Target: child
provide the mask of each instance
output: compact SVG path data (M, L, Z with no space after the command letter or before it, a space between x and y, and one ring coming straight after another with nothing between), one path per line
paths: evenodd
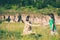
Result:
M30 21L29 20L30 16L27 16L26 19L25 23L24 21L25 24L23 32L23 35L31 34L35 34L35 32L32 32L32 30L31 26L41 26L39 25L32 25Z
M55 29L57 29L55 23L54 13L53 15L52 13L48 15L51 16L49 18L49 22L51 33L51 35L57 34L57 30Z

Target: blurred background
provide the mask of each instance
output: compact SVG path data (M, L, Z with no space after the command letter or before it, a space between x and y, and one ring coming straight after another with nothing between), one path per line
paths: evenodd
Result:
M60 0L0 0L0 40L60 40ZM40 26L32 26L32 31L35 31L36 33L36 35L26 35L22 36L21 34L23 33L24 26L26 25L23 23L27 20L25 19L29 17L26 16L30 16L29 21L31 21L32 24L40 24ZM57 35L51 36L50 33L49 22L49 18L48 14L51 14L49 13L53 13L55 17L55 21L57 28L57 32L58 30L59 35Z
M38 13L43 14L41 13L47 14L51 12L56 12L56 14L60 14L60 0L0 0L0 14L8 14L6 13L13 14L11 13L15 14L16 12L21 13Z

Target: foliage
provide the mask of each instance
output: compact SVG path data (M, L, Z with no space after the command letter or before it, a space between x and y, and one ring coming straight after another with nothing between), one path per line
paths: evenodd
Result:
M0 23L1 25L2 21L0 18Z
M9 12L11 12L11 14L13 13L14 14L17 12L17 13L43 13L46 14L50 12L53 12L53 13L55 12L59 14L59 11L58 10L60 8L60 0L10 0L8 1L8 0L0 0L0 14L9 13L10 14ZM7 12L6 10L8 10ZM58 8L58 9L57 8ZM6 11L6 12L5 11Z
M60 6L60 0L8 0L10 1L6 0L0 0L0 6L4 6L5 8L9 9L13 6L11 5L15 5L15 8L17 5L17 8L28 6L32 6L37 8L40 9L45 7L49 4L56 7L60 7L59 4Z

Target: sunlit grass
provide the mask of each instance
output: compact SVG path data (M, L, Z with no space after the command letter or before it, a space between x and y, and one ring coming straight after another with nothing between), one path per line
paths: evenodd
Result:
M53 35L55 36L50 35L50 31L49 26L44 26L46 27L41 26L37 27L39 26L35 27L32 27L32 31L37 33L34 35L33 34L29 35L21 35L23 31L24 25L23 23L3 23L1 24L0 25L0 40L60 40L60 30L60 26L57 26L57 29L59 30L57 30L59 34L59 35Z

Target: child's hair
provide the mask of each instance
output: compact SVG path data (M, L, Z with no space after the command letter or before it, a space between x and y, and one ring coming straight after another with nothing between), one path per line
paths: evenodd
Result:
M30 16L29 15L26 17L26 21L29 21Z
M48 15L54 20L55 23L55 21L54 14L52 13Z

